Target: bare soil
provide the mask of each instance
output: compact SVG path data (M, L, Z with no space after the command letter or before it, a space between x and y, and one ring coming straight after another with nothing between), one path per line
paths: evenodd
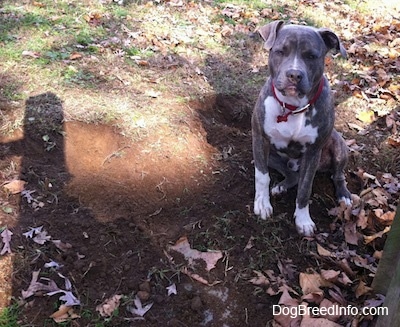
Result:
M250 108L239 98L220 96L208 98L176 109L187 111L176 134L169 131L158 130L139 141L128 140L111 127L64 121L62 103L56 95L47 93L30 98L26 104L24 132L0 139L2 154L0 172L8 171L11 162L17 165L16 176L2 174L2 182L16 177L27 182L25 189L33 191L34 204L19 195L2 194L2 202L15 209L12 214L1 213L0 222L13 230L13 273L9 280L12 284L11 295L18 299L29 284L32 272L40 269L52 259L63 266L60 271L73 282L73 290L83 305L77 312L82 316L70 326L96 326L96 320L105 322L94 314L96 305L115 294L122 294L130 298L140 290L147 292L150 298L143 303L155 302L143 320L128 320L134 317L125 310L127 300L108 326L265 326L272 322L272 306L280 298L269 296L248 282L254 270L276 269L277 260L292 260L298 271L320 264L308 253L313 241L298 237L291 217L294 209L295 191L273 200L275 214L273 220L261 221L252 214L254 180L251 149ZM182 236L187 236L193 248L201 250L211 249L224 251L225 256L209 274L197 267L207 280L221 282L213 286L206 286L181 273L179 269L184 263L183 258L175 254L166 254L166 250ZM336 205L332 186L327 175L318 175L315 181L311 209L321 232L330 232L328 210ZM20 325L43 326L55 309L55 298L35 297L22 309ZM33 244L22 235L29 227L43 226L51 237L71 244L72 248L64 252L51 245ZM360 191L360 182L349 173L350 190L356 193ZM178 295L167 296L166 287L176 282ZM249 238L254 238L254 246L245 251ZM236 113L238 105L250 109ZM56 278L55 274L48 273L50 278ZM280 178L274 175L275 182Z

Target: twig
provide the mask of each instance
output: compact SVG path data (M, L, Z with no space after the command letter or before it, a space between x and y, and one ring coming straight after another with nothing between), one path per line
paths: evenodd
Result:
M125 146L124 146L118 149L109 155L103 160L102 165L102 166L108 161L112 158L117 156L119 152L123 151L122 150L126 148L131 148L129 147L131 146L127 145Z

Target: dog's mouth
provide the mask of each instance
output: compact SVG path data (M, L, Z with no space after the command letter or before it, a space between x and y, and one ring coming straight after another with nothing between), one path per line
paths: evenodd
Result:
M296 97L301 98L305 95L297 86L293 85L289 85L279 90L284 96Z
M281 92L286 96L299 97L300 95L300 93L297 87L295 86L288 86Z

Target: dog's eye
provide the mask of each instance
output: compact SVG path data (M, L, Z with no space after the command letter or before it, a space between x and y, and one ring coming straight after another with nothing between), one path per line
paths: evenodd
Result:
M307 59L314 60L318 58L318 56L312 53L309 53L306 55Z
M285 50L280 49L276 49L275 52L277 55L283 56L285 52L283 51Z

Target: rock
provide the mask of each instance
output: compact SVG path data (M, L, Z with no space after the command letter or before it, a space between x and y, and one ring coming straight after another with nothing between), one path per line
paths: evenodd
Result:
M150 293L146 291L141 291L143 290L137 292L137 294L138 298L142 301L147 301L150 297Z
M150 283L147 281L144 282L139 285L139 290L148 292L149 294L151 291Z

